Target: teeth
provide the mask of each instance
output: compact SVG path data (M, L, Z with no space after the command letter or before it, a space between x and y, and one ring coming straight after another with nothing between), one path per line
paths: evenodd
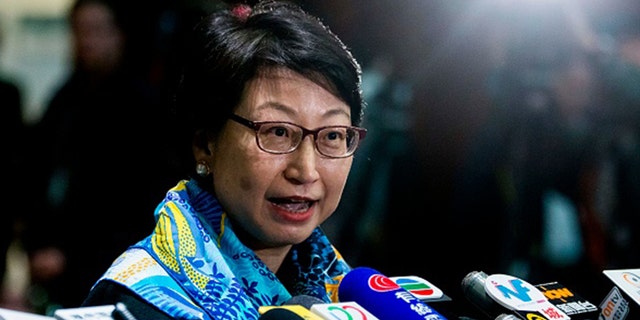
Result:
M309 203L307 202L292 202L288 203L282 203L278 204L279 206L284 208L289 211L294 212L301 212L306 211L309 207Z

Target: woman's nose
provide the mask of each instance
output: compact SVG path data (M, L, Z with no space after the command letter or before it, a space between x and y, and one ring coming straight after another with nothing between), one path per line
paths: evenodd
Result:
M319 178L319 174L316 167L318 159L320 156L316 149L315 142L312 135L307 135L301 142L297 149L290 154L290 161L285 172L285 176L289 179L295 180L301 184L313 182Z

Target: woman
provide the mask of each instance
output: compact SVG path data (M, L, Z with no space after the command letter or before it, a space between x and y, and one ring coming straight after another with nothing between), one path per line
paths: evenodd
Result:
M124 252L94 286L83 306L111 304L122 301L137 319L258 319L260 306L282 304L295 295L310 295L327 302L337 302L337 284L350 268L319 227L337 208L352 164L353 154L367 130L357 127L362 121L364 105L361 92L360 67L345 45L316 18L294 5L272 1L262 1L252 5L238 4L214 13L196 26L177 97L176 121L185 120L188 136L181 140L192 156L191 165L195 169L191 179L181 181L169 191L154 213L158 224L152 234Z

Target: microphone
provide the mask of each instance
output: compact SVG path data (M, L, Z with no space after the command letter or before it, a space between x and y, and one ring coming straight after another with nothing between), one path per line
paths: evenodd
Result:
M380 320L356 302L352 301L347 302L331 303L316 304L312 306L310 310L315 314L326 320Z
M573 320L590 320L597 319L600 311L598 307L563 285L555 281L542 284L535 285L544 295L548 300L551 303L568 315Z
M100 320L137 320L127 308L125 304L121 302L119 302L114 305L106 305L85 307L71 308L58 309L53 313L54 319L61 320L79 320L83 319Z
M488 275L482 271L472 271L464 277L461 283L463 294L467 300L489 318L493 319L504 313L508 312L508 310L497 303L485 292L485 282Z
M446 320L446 318L409 292L401 287L392 280L374 269L366 267L358 267L353 269L344 276L338 288L338 296L341 301L353 301L364 307L381 320L389 320L398 319L409 320L413 319L430 320Z
M115 310L115 305L100 305L102 306L79 307L75 308L71 308L57 309L53 315L55 319L60 320L79 320L83 319L102 320L113 320L113 314Z
M258 311L261 315L265 315L271 311L279 309L282 310L286 310L303 319L310 320L321 320L323 319L314 314L307 308L301 305L284 305L280 306L260 306ZM262 319L262 316L259 318Z
M0 308L0 320L8 319L17 320L54 320L55 318L38 314L33 313L29 313L15 310L12 309Z
M288 309L282 308L273 308L268 310L260 315L259 320L304 320L305 318L298 315L294 312Z
M285 301L284 305L299 305L304 307L310 310L312 306L316 304L322 304L326 303L322 300L316 297L308 295L297 295L299 296L294 296L286 302Z
M112 313L112 315L115 320L137 320L135 316L133 316L124 303L120 302L117 302L114 309Z
M640 313L640 268L628 269L611 269L603 270L602 273L607 277L604 277L614 284L605 296L600 304L601 312L600 319L604 319L608 320L615 319L636 319Z
M347 302L331 303L327 303L320 299L309 295L300 295L293 297L283 304L286 305L298 305L310 310L314 314L325 320L380 320L364 308L355 302L351 301Z
M504 274L497 274L487 275L483 272L470 272L463 280L462 285L465 296L475 305L480 308L490 317L494 317L498 314L503 313L504 309L512 311L524 319L538 319L569 320L570 318L566 313L551 303L539 289L527 282L519 278Z

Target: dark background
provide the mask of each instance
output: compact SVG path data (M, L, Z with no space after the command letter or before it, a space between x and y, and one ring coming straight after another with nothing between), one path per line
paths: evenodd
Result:
M352 266L367 265L389 275L419 275L440 287L448 295L465 305L460 286L463 277L473 270L518 275L534 284L557 280L585 295L591 302L598 304L610 288L600 273L605 268L639 268L637 237L625 235L616 226L623 225L634 234L638 234L637 200L640 196L640 143L640 99L631 93L640 91L640 83L627 69L596 73L608 95L596 99L600 105L616 106L588 114L590 133L597 137L613 135L604 151L594 143L579 148L581 153L563 157L573 144L555 144L566 137L554 130L570 123L539 115L526 108L528 94L551 89L528 78L570 65L574 58L576 42L588 42L598 61L617 58L622 42L639 38L640 2L633 0L585 1L543 0L294 0L324 21L351 49L363 67L363 87L367 104L364 126L370 131L354 159L353 169L340 208L323 227ZM542 193L547 185L563 191L564 184L586 186L569 173L594 155L606 154L605 159L614 159L620 182L630 180L613 188L598 187L594 190L615 200L611 222L604 232L620 244L604 263L591 265L580 261L568 266L541 265L542 221L538 198L520 204L530 215L511 215L511 205L499 191L503 165L510 165L508 155L518 156L520 148L529 150L516 173L527 172L517 190L523 195ZM183 37L193 22L220 3L214 0L141 0L126 2L130 29L136 40L134 59L151 84L167 90L167 99L175 82ZM631 151L621 156L616 146L626 142L622 137L631 137ZM521 259L530 267L513 270L515 259ZM497 71L506 69L507 76L494 82ZM563 165L544 166L549 162ZM513 84L528 82L522 87Z

